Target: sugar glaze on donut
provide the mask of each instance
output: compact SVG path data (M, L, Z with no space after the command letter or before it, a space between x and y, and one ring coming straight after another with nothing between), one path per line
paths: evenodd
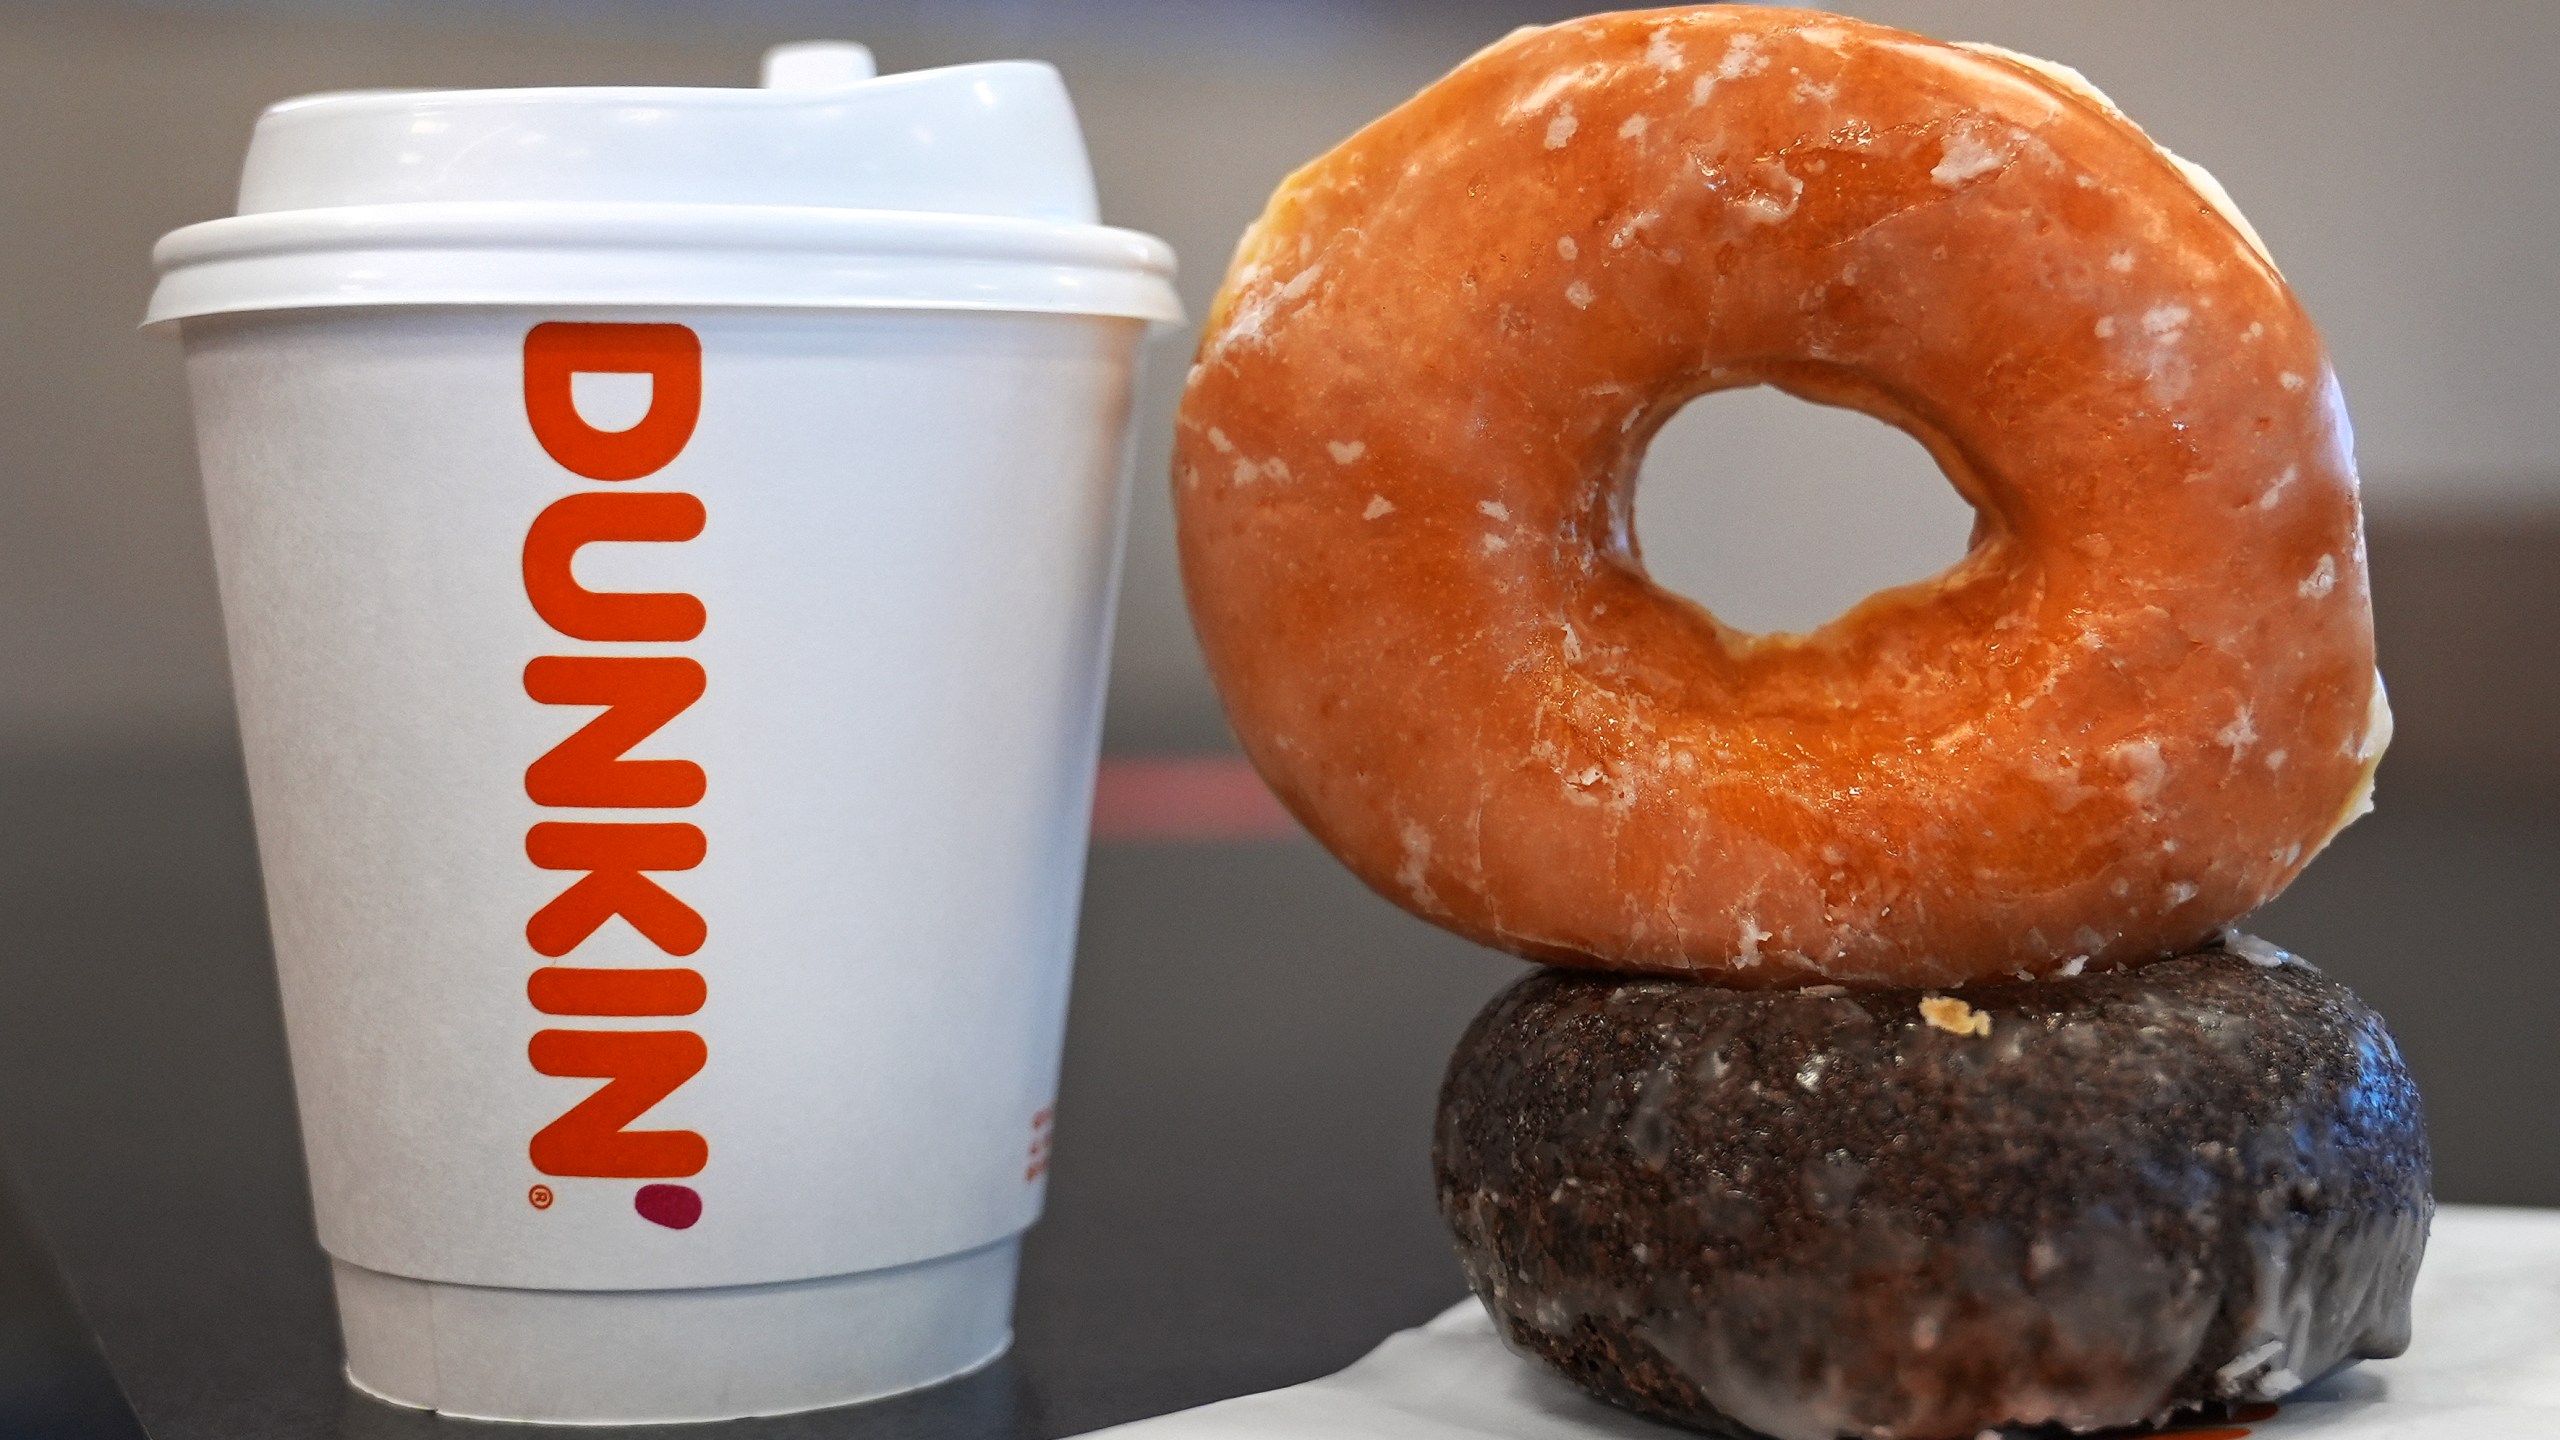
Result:
M1604 16L1513 34L1289 179L1242 243L1183 396L1173 471L1186 588L1204 649L1242 744L1287 806L1370 885L1419 914L1494 946L1555 963L1712 976L1729 985L1929 984L2144 961L2188 948L2273 895L2358 812L2390 727L2374 657L2351 432L2314 326L2228 202L2068 71L1815 12L1709 6ZM1970 553L1935 579L1879 593L1810 635L1743 635L1646 578L1631 525L1633 480L1651 433L1692 396L1754 383L1872 414L1919 437L1979 514Z

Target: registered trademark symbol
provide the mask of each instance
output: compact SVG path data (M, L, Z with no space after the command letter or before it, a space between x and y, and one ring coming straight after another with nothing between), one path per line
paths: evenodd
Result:
M528 1199L533 1208L540 1210L546 1210L554 1204L555 1196L551 1188L543 1184L534 1184L528 1192Z

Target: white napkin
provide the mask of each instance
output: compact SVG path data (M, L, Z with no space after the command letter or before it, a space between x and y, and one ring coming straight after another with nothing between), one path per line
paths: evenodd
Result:
M2274 1418L2245 1425L2263 1440L2560 1440L2560 1211L2448 1206L2439 1211L2416 1291L2413 1346L2402 1358L2360 1364L2290 1398ZM1396 1333L1352 1367L1323 1379L1096 1433L1111 1440L1663 1440L1685 1433L1608 1408L1503 1348L1481 1306L1469 1299L1417 1329Z

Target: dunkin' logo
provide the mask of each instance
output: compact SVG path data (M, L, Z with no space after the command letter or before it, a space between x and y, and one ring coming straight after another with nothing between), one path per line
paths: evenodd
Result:
M590 591L572 573L575 556L590 543L682 543L702 533L706 510L691 493L621 488L670 464L691 440L701 405L701 344L692 330L677 324L547 323L534 326L523 343L524 412L542 449L571 475L602 484L569 492L539 512L525 537L521 559L525 593L537 615L563 637L630 649L532 658L522 677L527 696L544 705L601 709L526 768L523 785L535 804L567 811L685 811L705 795L705 772L691 760L627 758L630 752L703 695L707 678L700 662L674 649L700 637L706 611L692 594ZM641 1179L634 1206L645 1219L679 1230L697 1222L703 1205L697 1191L681 1183L708 1163L706 1139L693 1131L628 1128L705 1066L707 1047L693 1029L627 1023L695 1015L708 998L704 976L684 965L613 968L575 963L575 951L616 916L669 957L693 956L707 940L706 920L660 877L698 867L707 851L700 827L658 814L647 819L542 819L523 842L531 864L572 878L526 922L526 940L547 962L531 972L526 992L535 1010L558 1022L532 1035L528 1058L538 1074L605 1082L530 1139L530 1161L544 1176ZM577 373L641 374L652 382L648 411L628 430L599 430L579 415L571 390ZM536 1184L528 1197L538 1209L554 1203L551 1187ZM609 1028L576 1023L597 1018L626 1022Z

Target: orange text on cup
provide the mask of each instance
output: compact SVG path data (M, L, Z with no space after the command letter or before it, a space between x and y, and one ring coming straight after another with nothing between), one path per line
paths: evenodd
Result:
M548 322L531 328L523 345L523 403L535 441L571 475L616 485L656 474L684 452L699 419L702 384L699 337L682 325ZM540 704L598 710L525 769L525 793L540 807L586 812L675 811L696 805L708 788L703 767L683 758L633 758L630 753L703 696L708 680L700 661L682 654L620 650L536 657L523 671L525 693ZM693 1130L636 1130L628 1127L705 1067L708 1047L692 1029L564 1024L532 1035L527 1056L537 1074L605 1082L530 1139L530 1161L545 1176L669 1180L697 1175L708 1163L708 1141ZM542 819L522 838L533 866L574 876L526 921L526 941L539 956L561 961L616 917L668 956L692 956L707 940L706 920L662 878L698 867L709 845L700 827L677 819L617 818ZM525 594L536 615L564 638L613 646L673 646L699 637L707 617L690 593L592 591L571 570L582 547L604 543L684 543L703 532L706 511L697 496L671 489L578 489L551 500L530 523L521 552ZM611 967L558 962L531 971L527 996L539 1014L578 1021L689 1017L707 1002L707 985L698 970L677 966ZM650 407L635 425L612 432L590 425L574 403L574 378L581 373L645 374L650 381ZM652 1183L634 1198L639 1214L668 1228L688 1228L701 1214L700 1198L689 1187ZM552 1191L535 1186L536 1209L549 1209Z

